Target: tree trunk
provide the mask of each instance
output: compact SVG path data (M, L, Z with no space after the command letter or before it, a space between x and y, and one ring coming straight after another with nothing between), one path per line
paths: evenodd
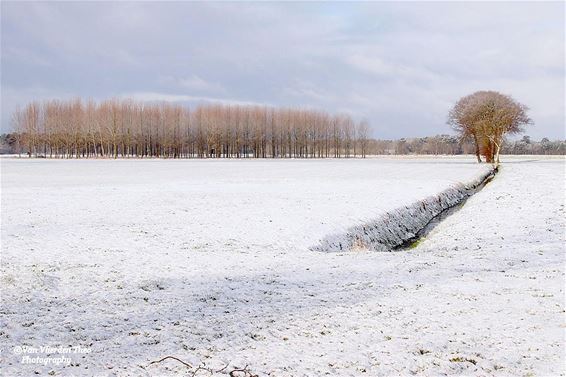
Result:
M496 169L499 167L500 161L500 151L501 147L500 144L496 143L494 143L495 145L495 152L494 165Z
M480 154L480 148L477 136L474 133L473 135L474 142L475 148L475 153L477 158L477 162L480 163L482 162Z

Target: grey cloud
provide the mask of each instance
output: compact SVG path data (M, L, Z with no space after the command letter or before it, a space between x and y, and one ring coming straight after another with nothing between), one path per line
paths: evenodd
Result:
M10 130L10 114L15 107L33 99L83 97L98 99L129 95L140 100L185 102L189 104L204 102L243 103L318 108L333 112L349 112L357 119L368 118L377 137L405 137L449 132L445 120L448 109L459 97L479 89L491 89L510 94L529 106L536 125L529 133L533 137L564 138L564 4L554 3L187 3L180 2L25 3L2 2L2 130Z

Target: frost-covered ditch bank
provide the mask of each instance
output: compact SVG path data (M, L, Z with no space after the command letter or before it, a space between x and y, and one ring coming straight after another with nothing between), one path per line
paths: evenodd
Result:
M461 205L471 196L483 188L497 173L497 169L490 169L467 183L458 183L439 193L405 206L387 212L373 221L351 227L344 233L334 234L324 237L319 244L311 248L312 250L326 252L359 251L363 250L382 251L390 251L402 247L408 246L430 230L431 223L456 207Z

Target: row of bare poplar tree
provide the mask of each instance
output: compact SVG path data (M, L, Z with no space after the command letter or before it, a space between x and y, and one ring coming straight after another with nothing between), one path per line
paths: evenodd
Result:
M77 99L70 101L53 100L41 103L35 102L15 111L13 120L19 139L20 148L31 156L60 157L164 157L168 158L241 157L271 157L275 158L294 157L343 157L358 156L365 157L367 152L369 127L366 121L355 123L349 115L330 115L321 111L290 109L280 109L256 106L224 105L200 105L193 109L170 103L152 104L116 99L99 103Z

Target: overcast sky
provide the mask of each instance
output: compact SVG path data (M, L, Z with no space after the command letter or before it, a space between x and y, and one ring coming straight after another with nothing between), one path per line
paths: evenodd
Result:
M189 104L211 101L304 107L349 113L356 119L368 118L376 138L392 138L431 135L450 132L445 120L448 110L460 97L478 90L497 90L510 95L529 106L535 125L526 133L534 137L564 138L564 47L564 3L262 3L21 3L1 1L2 45L1 57L2 131L9 131L11 113L15 107L36 99L84 97L99 100L111 97L132 97L140 100L177 101Z

